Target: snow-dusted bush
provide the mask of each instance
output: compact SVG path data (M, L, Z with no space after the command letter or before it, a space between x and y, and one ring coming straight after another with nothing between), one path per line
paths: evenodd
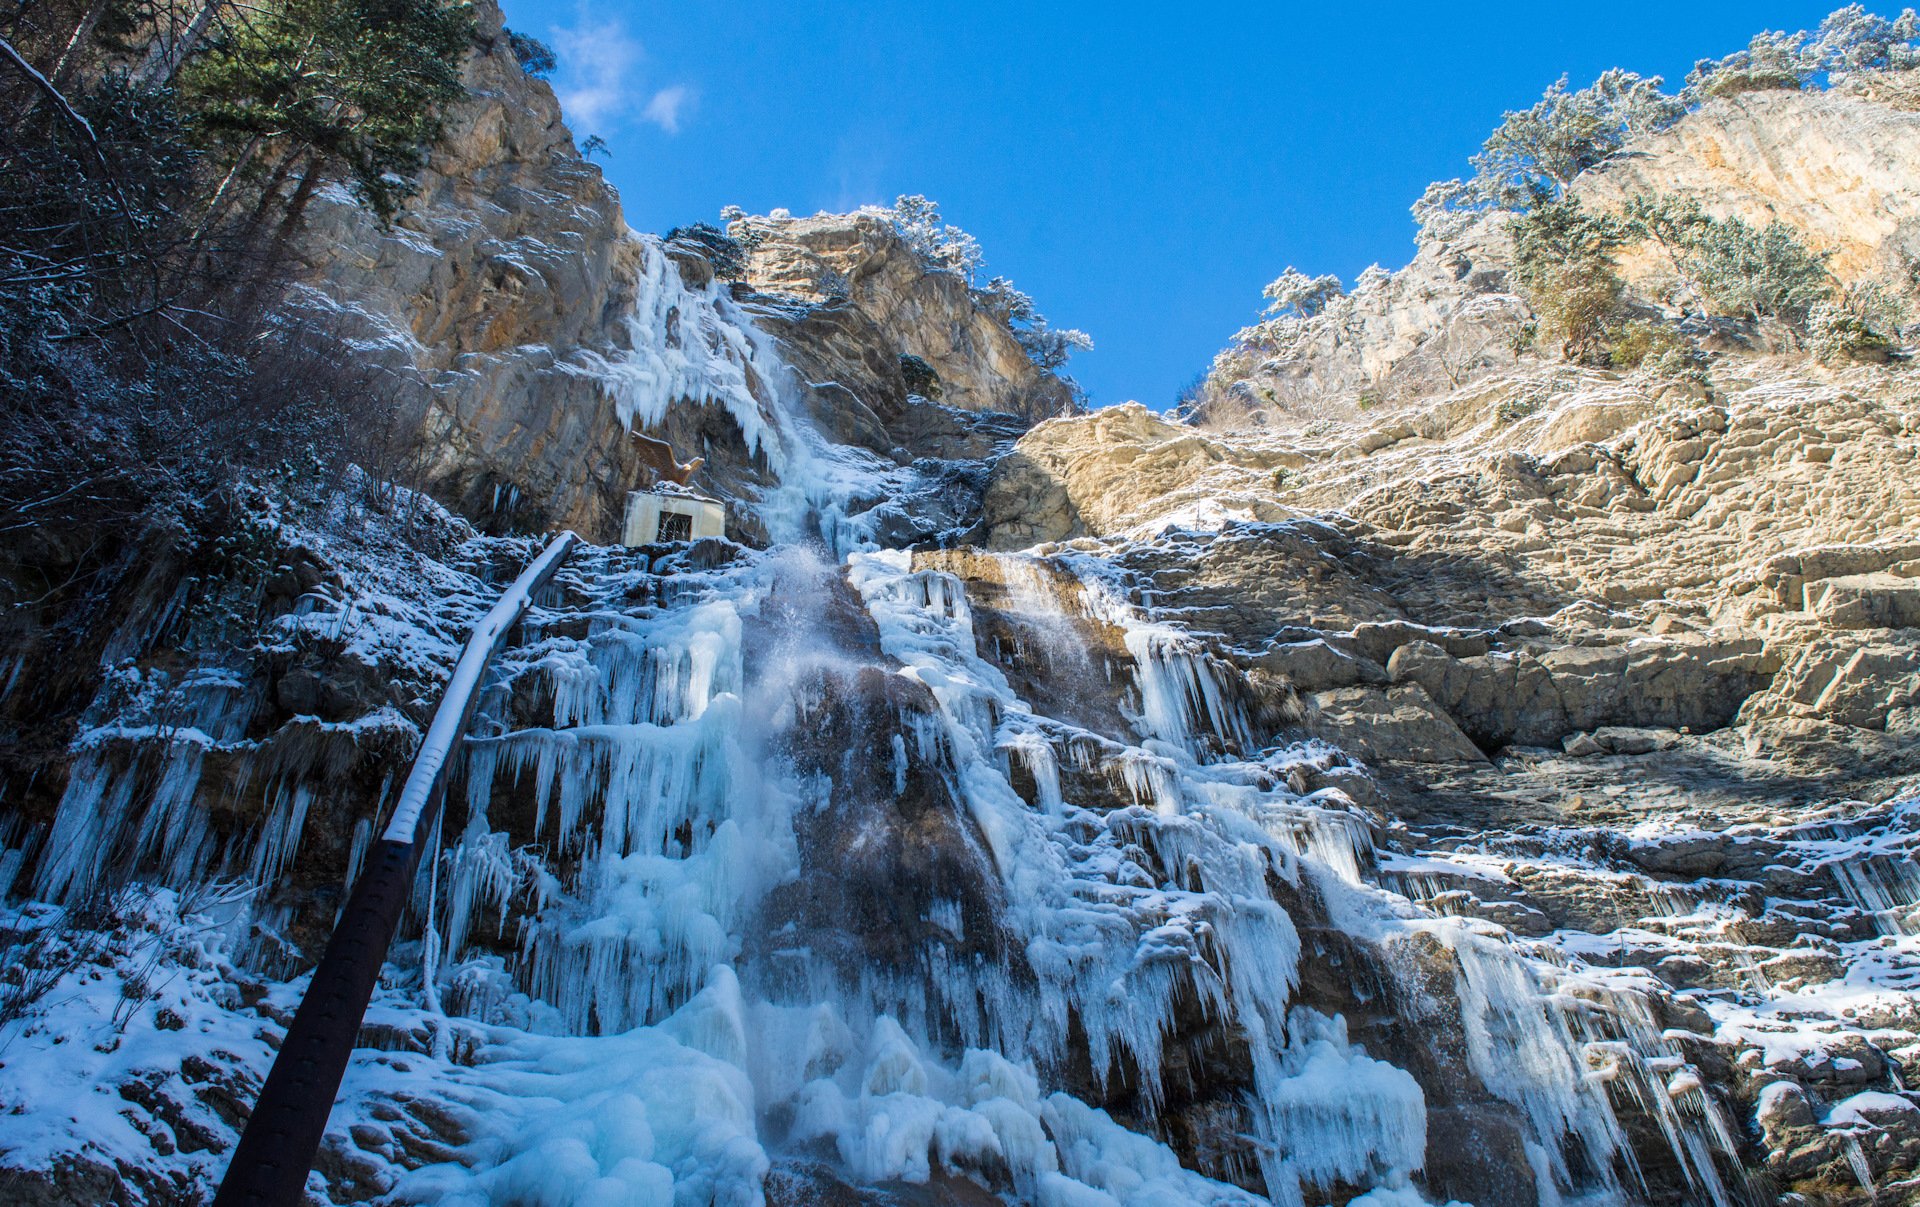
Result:
M1534 206L1511 223L1517 283L1540 318L1540 333L1559 342L1561 354L1573 362L1594 362L1605 358L1607 328L1617 315L1624 286L1614 267L1613 254L1628 238L1624 224L1610 216L1584 210L1575 198L1567 197Z
M1345 295L1338 277L1331 274L1311 277L1290 265L1282 275L1263 288L1263 294L1270 302L1265 314L1284 317L1311 318L1324 312L1330 303Z
M1033 364L1050 372L1063 368L1074 352L1093 349L1092 337L1079 329L1056 327L1036 309L1031 297L1001 275L972 290L974 302L1008 328ZM894 227L930 270L950 272L971 283L985 264L977 238L943 221L938 205L921 195L902 195L886 213ZM1077 390L1078 384L1067 378L1069 386Z
M1504 208L1519 209L1558 197L1579 173L1608 159L1633 138L1668 127L1686 112L1684 103L1661 92L1662 79L1615 68L1604 72L1590 87L1570 92L1565 75L1548 89L1540 101L1527 110L1509 112L1472 161L1477 173L1472 186L1479 197Z
M1885 361L1897 351L1905 327L1912 315L1907 300L1881 281L1866 281L1849 288L1840 298L1821 301L1811 308L1808 319L1808 343L1816 358L1829 364L1850 361Z
M1829 80L1854 73L1907 71L1919 66L1920 19L1911 8L1892 19L1873 14L1857 3L1830 13L1814 31L1764 31L1754 36L1747 48L1717 60L1701 59L1687 78L1688 97L1699 99L1773 89L1797 90L1814 85L1823 75Z
M898 361L909 394L936 400L942 395L942 384L937 372L929 363L919 356L904 353L899 356Z
M897 198L890 214L894 228L929 268L951 272L970 283L985 262L977 238L943 221L938 204L921 195L903 195Z

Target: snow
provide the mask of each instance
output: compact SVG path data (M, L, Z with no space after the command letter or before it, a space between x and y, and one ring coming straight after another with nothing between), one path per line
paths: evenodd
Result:
M418 751L382 840L410 845L415 840L420 819L467 722L471 703L495 650L531 604L532 592L551 576L579 539L570 531L564 531L552 539L542 553L513 582L475 628L453 669L444 695Z
M1890 1117L1920 1114L1920 1108L1910 1099L1902 1095L1880 1091L1863 1091L1836 1102L1821 1120L1826 1127L1850 1127L1854 1126L1879 1127Z

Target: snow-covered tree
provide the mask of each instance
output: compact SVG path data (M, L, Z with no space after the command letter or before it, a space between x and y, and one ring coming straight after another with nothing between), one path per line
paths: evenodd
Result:
M1392 279L1393 273L1378 263L1374 263L1364 270L1356 280L1353 292L1355 295L1369 293L1386 286Z
M1344 294L1338 277L1329 273L1313 278L1290 265L1283 274L1265 287L1262 295L1270 300L1265 314L1281 317L1310 318L1323 312L1330 303Z
M1033 364L1044 370L1055 371L1063 367L1074 352L1092 350L1094 344L1090 336L1078 329L1053 327L1043 316L1035 315L1030 324L1013 332Z
M1683 100L1662 93L1662 77L1643 77L1616 67L1605 72L1589 88L1570 92L1565 75L1548 88L1541 100L1527 110L1509 112L1472 161L1477 173L1473 185L1485 200L1505 208L1519 209L1560 196L1577 175L1615 155L1628 139L1668 127L1687 111Z
M1093 348L1092 338L1078 329L1054 327L1036 308L1032 298L1002 275L971 291L974 301L1009 330L1035 365L1047 371L1058 371L1074 352ZM971 283L985 263L977 240L970 234L943 221L938 205L922 195L901 195L891 209L874 211L886 216L897 231L930 270L950 272Z
M1010 279L1003 276L995 276L974 293L976 300L991 314L1009 327L1034 320L1038 313L1031 297L1014 286Z
M1471 182L1455 178L1431 183L1410 209L1418 229L1418 241L1444 243L1461 235L1471 223L1475 214L1488 208L1488 201Z
M965 231L944 222L937 204L922 195L903 195L897 198L890 215L894 227L930 268L952 272L970 283L985 262L978 241Z
M1747 48L1716 60L1702 59L1687 76L1687 92L1702 99L1756 91L1802 89L1815 74L1816 64L1806 45L1808 35L1803 32L1762 31L1751 39Z
M1890 19L1867 12L1861 4L1856 3L1830 13L1811 36L1808 53L1820 70L1830 73L1876 70L1908 70L1920 65L1920 52L1913 44L1920 39L1920 16L1911 8L1904 9L1898 18Z

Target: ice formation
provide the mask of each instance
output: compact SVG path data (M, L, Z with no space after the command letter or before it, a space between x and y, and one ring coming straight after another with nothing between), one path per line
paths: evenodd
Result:
M1542 1202L1628 1194L1633 1164L1609 1095L1650 1103L1702 1201L1734 1202L1712 1162L1732 1141L1704 1093L1668 1090L1681 1062L1624 994L1578 996L1575 973L1547 974L1503 940L1412 908L1378 867L1368 821L1334 791L1305 796L1287 787L1293 748L1263 748L1234 672L1181 627L1153 619L1099 548L992 555L1023 649L993 649L966 580L875 540L870 511L914 472L829 442L805 418L773 345L721 290L686 288L656 244L643 240L630 352L574 364L603 381L629 423L651 424L682 398L721 403L777 480L753 506L776 539L770 550L579 550L495 670L414 900L423 940L398 958L421 974L382 1002L440 1037L403 1077L391 1064L356 1064L343 1115L403 1086L458 1113L469 1139L453 1157L398 1175L397 1197L436 1203L757 1203L780 1160L828 1160L851 1183L916 1182L955 1173L1021 1200L1052 1205L1311 1204L1346 1186L1364 1207L1413 1207L1423 1196L1429 1102L1419 1080L1358 1039L1344 1015L1298 1001L1308 929L1376 949L1387 968L1419 944L1446 952L1473 1074L1522 1119ZM248 849L212 851L196 791L206 750L246 743L244 685L215 676L181 682L164 710L114 703L87 738L34 879L37 897L77 901L114 851L180 890L213 868L256 886L272 883L301 842L312 793L295 765ZM916 792L954 805L955 880L936 893L897 868L917 947L878 963L808 919L803 904L892 822L857 817L830 769L857 763L902 800ZM285 623L379 641L443 667L488 600L480 584L421 583L422 597L318 601ZM1159 1127L1175 1069L1204 1034L1231 1035L1244 1092L1227 1151L1204 1173L1182 1165ZM1022 696L1010 671L1112 675L1125 726L1105 732L1063 718L1065 702ZM1913 903L1910 864L1861 871L1854 891L1883 913ZM857 749L818 750L832 711L853 699L875 703ZM139 736L162 762L136 776L125 752ZM1088 649L1095 630L1118 635L1101 662ZM430 616L434 591L458 601Z

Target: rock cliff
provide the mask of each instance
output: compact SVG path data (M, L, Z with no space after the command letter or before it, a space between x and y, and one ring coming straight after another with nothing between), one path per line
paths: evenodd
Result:
M1829 267L1843 283L1878 278L1912 289L1910 266L1920 259L1920 198L1914 190L1913 165L1920 150L1920 114L1853 89L1811 91L1769 90L1710 100L1669 129L1635 142L1630 150L1586 174L1575 191L1598 207L1617 208L1634 195L1678 194L1696 199L1717 216L1737 215L1756 225L1778 220L1792 227L1812 249L1829 254ZM1656 269L1650 262L1629 277L1645 282Z
M773 317L770 324L803 372L842 383L869 407L896 408L907 392L898 364L899 355L917 356L936 372L939 402L960 409L1009 413L1034 421L1072 409L1072 397L1063 381L1034 365L1005 324L984 312L963 278L951 272L929 272L883 214L859 213L798 218L752 218L743 225L751 248L745 279L755 290L798 298L813 303L796 323Z
M418 380L412 413L397 419L396 444L421 443L420 481L434 492L482 522L538 528L565 524L602 537L613 533L621 493L646 479L646 451L629 440L609 394L593 377L575 372L582 351L613 355L629 342L624 327L640 272L640 246L628 238L617 198L596 167L579 156L550 87L522 71L503 33L497 5L477 5L480 40L464 68L471 99L447 113L447 133L421 174L419 192L392 229L386 231L345 193L322 193L313 206L305 254L312 265L309 307L331 311L381 362Z
M1920 145L1920 116L1906 100L1861 83L1832 89L1745 92L1704 102L1665 130L1633 137L1621 151L1572 180L1567 193L1593 211L1619 214L1634 197L1696 200L1710 216L1740 218L1758 227L1779 221L1819 256L1840 288L1875 282L1911 299L1920 299L1912 268L1920 259L1920 218L1912 166ZM1191 420L1202 427L1298 426L1327 418L1348 418L1447 392L1474 378L1511 371L1531 352L1537 315L1515 288L1508 214L1496 211L1443 215L1421 230L1414 259L1399 271L1368 270L1351 290L1305 322L1239 340L1218 357L1208 386L1191 407ZM1676 279L1672 258L1649 241L1633 239L1617 256L1630 307L1658 314ZM1771 347L1765 334L1742 332L1734 337L1752 347Z
M630 232L599 169L579 155L549 86L523 72L504 35L497 5L479 4L479 41L464 70L471 99L455 107L421 177L419 191L392 229L384 229L342 191L317 197L306 238L310 282L302 303L345 328L375 361L412 381L410 410L396 420L394 468L490 531L537 531L564 525L601 540L616 536L626 491L650 486L696 457L703 462L691 486L729 498L755 499L772 481L751 437L775 390L798 389L836 437L889 456L909 445L974 447L973 425L953 411L996 412L1031 420L1070 408L1067 385L1031 363L1005 324L985 311L959 276L929 269L882 217L866 214L754 220L749 274L730 290L696 248ZM765 381L747 349L728 349L706 312L737 301L751 309L796 379ZM900 356L919 356L939 374L938 405L911 401ZM742 362L719 377L742 376L729 414L725 384L687 365L716 356ZM630 395L658 384L677 396L635 410Z

